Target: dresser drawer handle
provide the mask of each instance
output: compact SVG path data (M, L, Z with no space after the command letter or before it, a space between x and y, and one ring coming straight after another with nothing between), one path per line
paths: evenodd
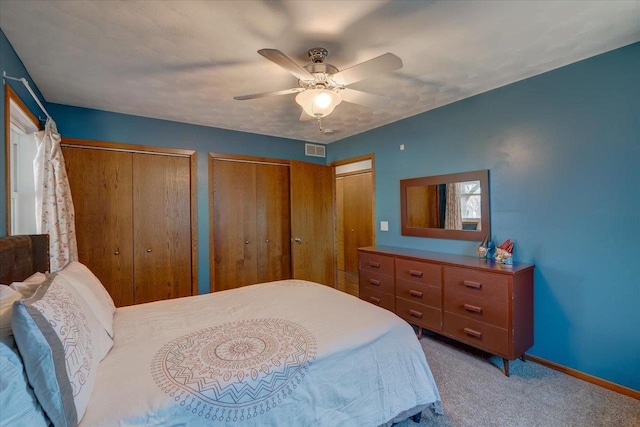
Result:
M369 279L369 281L372 285L379 286L381 282L379 280L373 279Z
M414 277L421 278L423 277L423 272L414 270L410 270L409 273L410 275Z
M477 338L481 338L482 337L482 333L469 328L464 328L463 330L466 334Z
M423 294L424 293L419 291L413 290L409 290L409 294L414 297L421 298L422 298Z
M373 262L369 261L369 263L368 263L370 267L376 268L380 268L380 263L378 262Z
M423 315L422 313L415 310L409 310L409 314L414 317L421 319L422 319Z
M480 313L482 312L482 308L477 306L469 305L471 304L464 304L465 311L466 310L471 312Z
M376 297L372 296L368 299L372 302L376 304L379 304L381 299Z
M479 282L477 282L466 280L463 281L465 287L476 289L480 289L482 288L482 284Z

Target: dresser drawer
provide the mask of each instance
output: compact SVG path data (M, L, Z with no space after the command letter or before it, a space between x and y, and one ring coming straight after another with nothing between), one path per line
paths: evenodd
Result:
M394 280L393 276L370 271L366 270L361 270L359 273L359 282L360 288L366 287L377 290L384 293L393 294L394 292Z
M401 259L397 258L396 261L396 278L399 280L411 281L423 284L437 287L441 287L441 265L424 262Z
M394 298L393 294L388 294L384 293L368 288L362 288L362 286L359 290L359 298L363 300L393 312L394 310Z
M421 304L428 305L432 307L440 309L441 307L441 287L430 286L419 283L398 279L396 286L396 296L411 301Z
M482 298L467 293L447 292L444 301L444 310L470 319L476 320L496 326L501 328L508 329L509 315L508 300L501 301Z
M444 266L444 281L445 295L452 291L481 297L487 299L496 299L506 301L509 293L509 279L506 275L470 270L472 269Z
M377 272L388 275L393 276L394 274L394 258L390 256L361 252L359 252L359 269L368 271Z
M397 297L396 300L396 314L411 323L434 331L440 331L442 324L442 310L420 304Z
M485 350L494 354L509 358L508 331L488 324L450 313L445 312L443 322L443 332L454 339Z

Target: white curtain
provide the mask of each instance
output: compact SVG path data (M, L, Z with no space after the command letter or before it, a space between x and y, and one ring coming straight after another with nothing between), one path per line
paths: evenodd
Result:
M71 193L60 144L61 139L53 120L48 117L44 131L35 132L37 152L34 162L34 166L36 193L36 223L38 233L49 234L50 242L50 264L51 272L60 271L67 263L78 260L75 230L75 217Z
M460 196L459 183L446 184L446 199L445 222L445 229L462 230L462 214L460 200Z

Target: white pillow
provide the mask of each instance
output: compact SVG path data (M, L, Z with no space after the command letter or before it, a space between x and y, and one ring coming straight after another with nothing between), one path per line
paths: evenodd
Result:
M28 298L32 296L40 285L47 279L44 273L37 272L30 276L22 282L15 282L11 283L10 287L21 294L23 298Z
M60 271L57 274L65 278L85 300L88 304L93 313L112 338L113 336L113 316L116 310L114 303L111 297L97 277L85 266L79 262L73 261L66 266Z
M13 335L11 325L13 309L13 303L22 298L22 295L6 285L0 285L0 338L8 337Z
M84 299L62 276L52 273L31 298L17 301L14 306L12 323L15 341L22 356L28 379L39 402L55 426L75 426L81 419L87 407L95 381L99 362L101 361L114 343L91 311Z

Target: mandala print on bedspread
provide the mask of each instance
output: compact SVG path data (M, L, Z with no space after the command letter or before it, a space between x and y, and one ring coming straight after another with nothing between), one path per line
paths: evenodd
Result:
M304 379L311 363L316 358L317 348L315 338L301 325L283 319L254 319L228 323L194 332L172 340L160 349L153 360L152 375L157 385L184 409L207 419L230 422L249 420L271 410L290 396Z

